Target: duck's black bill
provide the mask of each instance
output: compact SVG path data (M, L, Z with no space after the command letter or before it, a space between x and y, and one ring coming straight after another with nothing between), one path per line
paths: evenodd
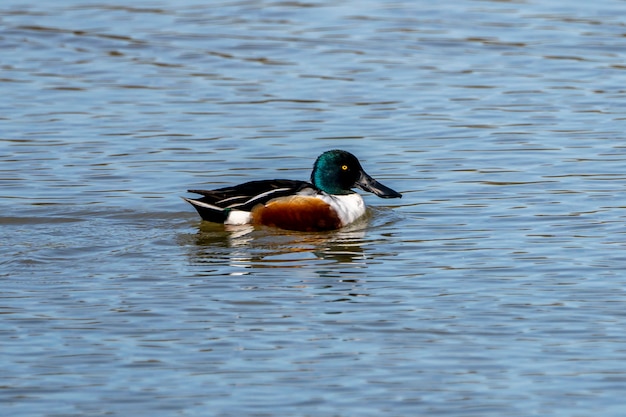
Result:
M382 198L401 198L402 196L400 193L382 184L370 176L366 173L362 171L360 177L357 181L355 185L359 188L365 191L373 193L378 196Z

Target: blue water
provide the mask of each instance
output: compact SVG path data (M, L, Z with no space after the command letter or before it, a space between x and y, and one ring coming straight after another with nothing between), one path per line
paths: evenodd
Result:
M491 1L250 1L29 2L8 0L0 4L0 226L0 405L4 416L62 416L623 416L626 411L625 225L626 2L620 0L515 2ZM280 178L308 179L315 156L334 147L356 153L370 175L403 194L402 200L383 200L367 194L368 215L350 228L329 233L298 233L262 228L249 232L201 222L194 209L179 198L190 188L216 188L255 179Z

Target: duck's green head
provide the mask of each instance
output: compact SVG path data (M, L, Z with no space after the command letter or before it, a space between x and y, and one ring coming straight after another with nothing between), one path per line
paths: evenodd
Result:
M382 198L401 198L401 194L383 185L368 175L363 169L359 161L355 156L348 152L340 150L331 150L324 153L318 157L314 165L311 177L311 181L314 186L320 190L328 194L341 195L352 193L351 189L356 187L366 191L371 192Z

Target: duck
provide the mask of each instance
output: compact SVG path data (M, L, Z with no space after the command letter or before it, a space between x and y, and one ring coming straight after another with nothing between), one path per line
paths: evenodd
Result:
M354 222L367 212L363 197L352 189L356 188L372 193L381 198L402 198L400 193L380 183L365 172L357 158L349 152L336 149L324 152L315 161L309 182L300 180L278 179L252 181L233 186L211 190L188 190L188 192L201 195L200 199L181 197L194 207L203 220L226 225L247 225L276 227L281 229L308 232L337 230Z

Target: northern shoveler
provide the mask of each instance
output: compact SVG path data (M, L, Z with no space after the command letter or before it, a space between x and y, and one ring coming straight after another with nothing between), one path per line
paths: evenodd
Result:
M350 189L357 187L383 198L402 198L401 194L375 180L365 172L357 158L349 152L338 150L331 150L320 155L314 164L310 182L284 179L253 181L234 186L212 190L187 190L204 196L198 199L182 198L193 205L203 219L212 222L234 225L264 225L299 231L313 231L338 229L353 222L365 213L365 205L362 197Z

